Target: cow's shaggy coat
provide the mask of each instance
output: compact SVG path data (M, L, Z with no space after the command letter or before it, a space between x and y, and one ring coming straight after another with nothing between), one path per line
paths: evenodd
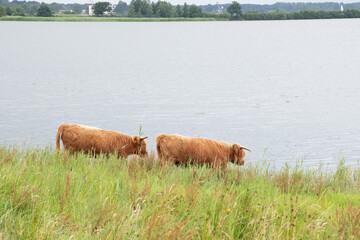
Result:
M188 163L209 164L214 167L220 166L225 167L228 161L237 164L242 165L244 164L245 150L251 151L250 150L237 144L230 144L220 141L210 139L190 137L187 137L179 135L169 135L161 134L156 137L156 148L158 156L161 160L169 161L178 164Z
M110 154L117 152L119 157L127 157L128 155L135 154L142 156L147 156L148 153L146 149L147 144L144 137L136 136L130 136L119 132L99 129L97 128L74 124L64 124L59 125L56 137L56 149L60 150L60 140L62 140L65 151L66 149L73 153L78 152L82 152L97 155L101 153Z

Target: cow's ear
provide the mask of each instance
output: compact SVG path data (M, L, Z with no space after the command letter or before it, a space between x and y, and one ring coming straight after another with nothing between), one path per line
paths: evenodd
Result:
M140 142L140 137L138 136L133 136L132 140L134 141L132 142L136 144Z

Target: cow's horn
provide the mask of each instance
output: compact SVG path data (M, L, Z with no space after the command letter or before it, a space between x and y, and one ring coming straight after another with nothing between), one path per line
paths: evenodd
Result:
M244 149L250 152L251 152L251 150L245 147L241 146L240 149Z
M143 140L148 138L148 136L144 137L141 137L140 140Z

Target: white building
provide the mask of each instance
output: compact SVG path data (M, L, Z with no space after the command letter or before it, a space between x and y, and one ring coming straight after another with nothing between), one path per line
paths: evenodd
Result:
M90 6L89 4L88 10L89 16L91 16L95 15L94 12L94 6L92 3Z

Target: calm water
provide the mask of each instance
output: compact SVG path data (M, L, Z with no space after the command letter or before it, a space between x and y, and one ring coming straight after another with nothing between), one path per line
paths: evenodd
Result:
M281 168L285 162L292 164L302 158L304 167L317 167L321 164L331 169L338 164L339 158L344 157L348 165L355 165L360 159L360 20L352 20L278 21L256 22L135 23L62 23L0 22L0 143L35 145L54 145L57 126L61 123L77 123L119 131L132 135L138 134L140 125L149 139L149 150L155 150L155 136L160 133L176 133L188 136L197 136L222 140L230 143L237 142L253 150L247 156L246 164L263 160L272 161L276 168Z

